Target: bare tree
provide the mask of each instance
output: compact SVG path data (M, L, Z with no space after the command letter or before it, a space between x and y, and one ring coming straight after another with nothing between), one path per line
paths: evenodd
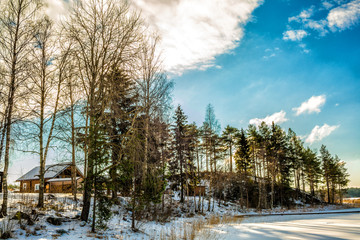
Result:
M71 149L71 156L72 168L71 166L72 191L75 201L77 201L77 188L78 190L76 174L77 176L76 147L77 143L76 138L76 121L75 116L76 108L75 110L76 104L80 99L82 95L80 87L77 80L77 76L74 70L76 69L73 63L73 56L71 50L71 44L62 48L61 60L59 62L59 73L62 75L59 77L64 78L64 87L63 91L64 97L63 95L64 106L68 106L68 109L70 113L69 120L70 118L70 136L68 139L70 143Z
M89 214L90 206L91 190L93 185L94 171L94 167L96 163L96 147L97 141L96 137L104 120L104 111L107 105L105 94L106 84L106 77L110 74L112 70L128 61L136 48L141 34L141 22L138 14L130 11L128 4L124 1L118 1L112 0L104 1L91 0L87 1L75 1L68 20L64 25L68 40L73 43L73 50L76 56L76 61L88 105L87 113L89 116L87 143L87 173L85 181L83 203L83 207L81 219L87 221Z
M2 3L0 15L0 56L5 68L5 82L4 86L7 92L5 123L6 128L4 166L3 190L4 190L2 207L1 211L2 215L7 215L7 200L8 196L7 185L7 178L9 163L9 153L11 137L11 128L17 107L21 104L18 97L21 90L23 81L27 78L25 73L31 63L28 61L28 55L31 50L31 45L35 31L34 20L41 7L40 1L34 0L9 0Z
M138 73L137 80L139 92L139 98L141 106L143 110L144 118L145 137L144 152L144 168L146 169L148 164L149 152L150 122L150 121L158 116L165 115L169 108L170 92L173 86L173 82L169 81L163 71L160 56L157 46L159 42L159 37L154 34L144 38L139 54L140 66Z
M53 23L46 16L42 20L37 23L38 30L34 36L34 46L30 54L33 63L31 69L29 69L29 75L30 77L27 84L31 92L30 97L28 102L30 106L32 119L29 122L36 128L31 128L28 130L38 144L39 149L35 153L39 155L40 160L39 181L40 179L38 207L42 208L44 205L44 201L45 181L44 183L45 167L46 161L53 137L54 128L58 111L60 107L59 104L60 92L63 80L63 73L56 70L64 70L57 67L57 60L56 36L53 27Z

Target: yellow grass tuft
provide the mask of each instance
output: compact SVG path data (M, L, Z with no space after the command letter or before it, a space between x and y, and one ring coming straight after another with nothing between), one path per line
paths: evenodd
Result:
M343 198L343 203L346 204L351 205L353 207L360 207L360 198L345 198L344 200Z

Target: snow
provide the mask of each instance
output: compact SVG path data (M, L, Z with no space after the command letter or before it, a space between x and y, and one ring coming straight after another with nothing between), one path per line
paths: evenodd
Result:
M270 216L245 218L240 224L229 224L216 226L212 228L208 228L207 231L214 233L217 239L271 239L360 239L360 213L340 213L342 214L312 215L286 215ZM360 209L349 209L345 211L356 210L360 211ZM333 210L332 212L338 212L341 210ZM204 239L200 237L197 239Z
M47 199L45 204L48 208L44 216L40 216L35 226L26 226L27 230L23 230L19 228L18 220L10 220L14 224L13 234L16 239L38 239L44 240L57 239L61 240L82 239L180 239L185 232L190 233L193 225L200 222L204 223L202 230L198 234L198 239L237 239L241 238L248 239L326 239L332 236L340 238L353 239L360 239L360 213L338 213L348 211L360 211L354 208L344 209L337 206L331 206L312 208L308 206L301 207L291 210L276 209L269 211L258 212L253 209L245 212L235 204L229 203L219 205L216 201L212 212L207 212L207 199L204 199L204 214L195 215L181 212L181 205L177 202L179 195L175 191L171 206L176 210L176 217L172 216L169 222L161 223L153 221L147 221L137 222L138 232L134 233L131 229L131 213L124 209L129 198L120 198L121 206L114 206L112 210L114 214L109 222L107 230L91 234L91 219L85 226L81 227L81 222L72 218L81 213L81 208L78 203L77 207L70 194L54 194L57 199ZM9 193L9 217L13 216L17 210L28 212L35 208L38 194L29 194ZM207 226L207 220L214 216L220 218L224 216L240 216L250 215L254 217L245 217L239 225L230 221L225 224ZM60 226L54 226L46 222L46 218L50 216L67 218L71 221L64 223ZM280 215L283 214L306 213L310 211L318 213L335 213L333 214L311 215ZM37 231L33 234L36 226L45 226L45 228ZM9 219L0 219L0 226ZM190 197L188 202L191 206L194 197ZM258 216L262 214L273 214L270 216Z

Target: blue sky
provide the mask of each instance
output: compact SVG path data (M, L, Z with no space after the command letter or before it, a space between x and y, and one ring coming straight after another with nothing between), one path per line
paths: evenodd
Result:
M309 9L314 9L311 18L317 20L326 19L330 11L352 1L344 1L339 4L334 2L330 9L326 9L321 1L291 1L273 0L265 1L252 12L251 18L244 26L244 34L237 47L223 54L216 56L212 67L202 70L192 70L186 71L180 76L173 77L176 83L174 94L175 104L181 104L190 121L194 121L199 125L203 122L206 106L209 102L214 106L215 112L223 128L228 124L240 128L246 128L251 119L257 118L261 119L281 111L285 112L287 121L279 120L280 125L286 129L290 127L306 141L313 130L317 126L307 143L311 148L318 149L324 143L332 154L337 154L342 160L346 161L348 170L351 175L351 186L360 186L360 178L358 172L360 168L360 56L360 26L357 22L360 14L360 2L357 9L356 19L347 26L340 25L335 29L315 30L306 26L302 21L298 22L288 19L296 16ZM318 109L311 112L307 111L297 116L294 109L313 97L322 96L322 103ZM306 37L294 40L286 39L286 31L295 31L302 30L306 32Z
M140 11L148 26L159 34L162 40L160 47L165 69L176 83L173 94L174 106L181 104L190 121L201 125L204 119L206 105L211 103L222 126L230 125L240 128L246 128L250 122L256 123L262 120L274 121L287 130L290 126L311 148L318 149L324 143L332 154L337 154L345 162L351 177L350 186L360 186L360 98L360 0L203 0L130 0L132 7ZM36 157L25 154L20 154L10 168L10 179L15 180L19 173L19 166L24 173L37 164ZM48 14L57 21L59 15L68 14L67 4L72 1L48 0ZM54 162L58 156L50 156L48 163Z

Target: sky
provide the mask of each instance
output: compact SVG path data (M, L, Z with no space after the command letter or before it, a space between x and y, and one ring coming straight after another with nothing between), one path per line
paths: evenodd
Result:
M291 128L302 138L306 145L314 149L320 149L321 144L326 145L331 154L336 154L346 162L351 181L350 186L360 186L360 105L360 0L177 0L131 0L132 7L140 11L149 27L157 31L161 38L161 51L165 69L175 84L173 95L174 106L181 105L188 117L189 122L195 122L200 126L204 120L205 108L210 102L214 107L216 116L223 127L229 125L240 128L246 128L250 124L259 124L262 120L270 124L273 121L286 129ZM11 165L9 179L17 177L20 166L24 173L36 165L35 157L28 155L22 155L22 159ZM48 13L53 16L67 11L62 0L50 0Z
M292 128L304 141L305 145L318 150L323 143L333 155L337 154L346 164L351 179L350 186L360 186L360 100L360 1L280 0L263 1L249 0L200 0L196 1L184 0L171 1L159 0L135 0L135 5L142 10L150 25L157 29L162 38L164 64L175 84L173 97L175 106L180 104L188 116L189 121L201 125L204 120L206 106L211 103L222 126L229 125L240 128L246 128L250 124L258 124L264 121L270 124L274 121L285 129Z

